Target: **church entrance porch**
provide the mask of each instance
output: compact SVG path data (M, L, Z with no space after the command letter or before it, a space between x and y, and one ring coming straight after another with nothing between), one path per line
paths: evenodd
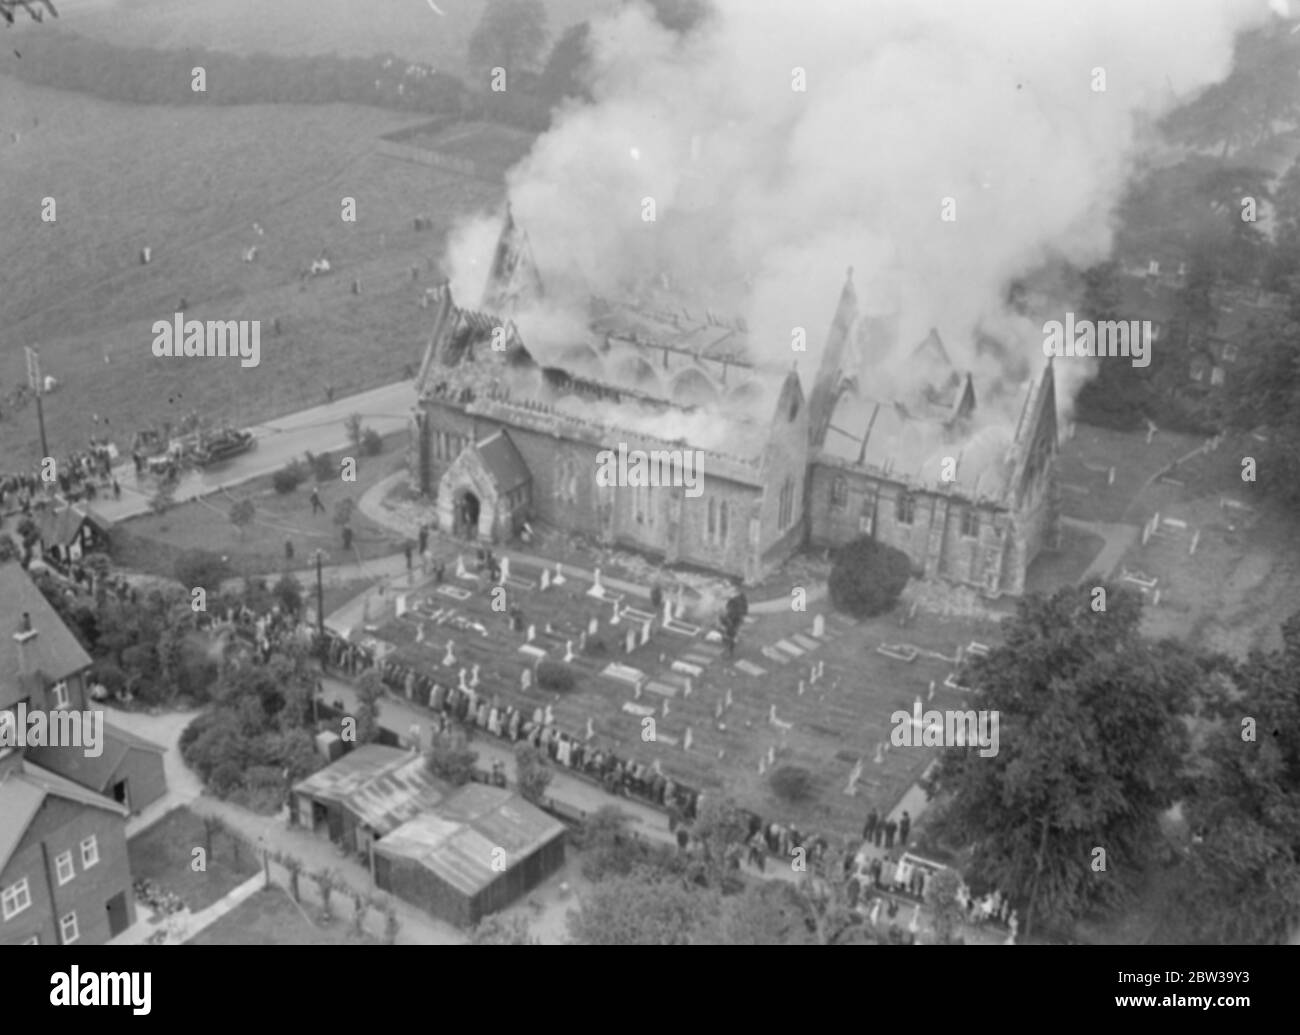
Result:
M459 537L477 539L479 535L479 526L481 506L480 500L474 492L467 490L462 490L457 496L454 506L453 517L454 521L453 534Z

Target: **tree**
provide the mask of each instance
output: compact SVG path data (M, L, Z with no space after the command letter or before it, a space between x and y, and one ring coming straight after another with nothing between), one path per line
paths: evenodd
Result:
M773 771L769 779L773 793L784 801L793 803L805 800L812 795L814 787L813 777L809 770L800 766L782 766Z
M349 441L352 445L354 453L360 453L362 444L363 436L362 415L355 413L346 418L345 425Z
M540 0L488 0L481 19L469 41L469 61L482 74L492 67L504 67L508 73L525 71L533 67L546 42L546 10Z
M365 428L361 436L361 451L367 456L379 456L383 450L383 436L373 428Z
M232 524L235 525L241 537L252 522L255 514L255 506L252 500L247 498L236 502L230 507L229 518Z
M655 19L664 27L678 34L688 34L706 19L709 13L709 7L706 0L630 0L630 2L644 4L650 8Z
M748 816L730 797L712 796L706 798L698 813L692 832L703 853L705 876L711 886L724 890L730 875L739 868L739 860L748 836Z
M677 879L650 875L638 870L629 876L612 876L595 885L583 895L579 906L567 915L568 933L575 944L599 946L708 944L716 940L716 927L721 901L715 890L690 888Z
M629 828L630 817L616 806L606 805L587 816L575 840L581 853L581 867L583 876L589 881L600 881L609 876L627 876L640 867L665 874L683 872L679 858L672 848L657 842L651 843L635 835Z
M1105 585L1104 611L1093 610L1096 595L1072 586L1047 599L1034 594L1019 603L1014 621L1005 622L1006 644L966 664L959 679L981 691L981 707L998 719L996 747L950 747L942 755L936 783L950 798L936 824L941 834L972 851L970 878L1018 896L1024 907L1024 936L1028 937L1037 913L1054 922L1068 922L1093 905L1106 905L1121 900L1133 875L1139 873L1155 840L1157 814L1171 803L1175 777L1187 738L1180 715L1197 672L1184 647L1148 644L1139 637L1142 603L1135 593ZM1098 845L1105 849L1105 871L1096 871Z
M521 742L515 747L516 769L519 791L525 800L535 805L541 805L545 799L546 792L551 782L553 774L542 751L526 742Z
M576 683L576 672L571 666L562 662L549 659L542 659L538 664L536 674L538 684L542 689L557 693L563 693L572 690Z
M1295 510L1300 508L1300 323L1289 321L1280 327L1262 326L1250 332L1242 349L1244 360L1240 374L1229 384L1227 407L1229 425L1241 431L1251 431L1261 428L1267 433L1267 442L1251 442L1251 455L1256 456L1259 487L1267 494Z
M470 945L539 945L540 941L531 935L527 921L521 915L507 919L499 913L493 913L484 918L472 929Z
M282 609L292 616L296 616L300 613L303 603L303 590L301 584L292 574L286 573L277 582L272 591Z
M893 547L863 536L849 542L836 551L828 583L831 600L836 608L858 618L873 617L884 613L893 607L911 575L911 564L906 554Z
M1296 692L1296 672L1300 662L1300 615L1297 611L1282 627L1283 647L1268 653L1257 651L1225 673L1228 691L1210 698L1202 763L1193 773L1184 815L1195 835L1177 879L1175 925L1196 940L1227 944L1281 944L1300 930L1300 722L1300 697Z
M231 571L227 562L218 555L203 550L187 550L176 559L174 570L176 579L187 589L204 588L209 595L216 595L220 589L221 582L230 577Z
M926 883L925 900L937 939L942 944L950 943L961 926L965 912L958 898L962 882L960 874L951 868L945 868L932 875Z
M470 782L476 769L478 754L469 747L467 737L461 730L452 728L434 735L430 749L426 753L426 767L431 775L455 786L461 786Z
M345 497L337 501L333 515L333 522L336 526L345 527L349 524L353 515L355 507L354 500L350 497Z
M355 690L358 701L356 713L356 735L358 744L372 743L377 739L380 727L378 721L381 708L380 702L384 693L384 686L381 678L376 669L369 669L361 675L356 684Z
M723 898L719 940L726 945L815 945L814 933L809 929L808 906L797 886L787 881L774 879L755 882L749 885L743 893Z
M168 480L158 484L155 493L149 500L149 505L152 512L157 515L161 515L171 509L174 504L175 482Z

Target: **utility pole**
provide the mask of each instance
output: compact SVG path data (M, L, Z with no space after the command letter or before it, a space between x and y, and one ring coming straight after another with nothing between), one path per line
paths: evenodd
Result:
M40 367L39 351L31 347L25 347L29 385L35 394L41 442L42 459L50 456L48 446L44 421L42 400L43 394L43 380Z
M315 552L318 620L317 625L318 639L321 646L322 656L324 653L325 633L324 624L323 601L322 551L318 548Z

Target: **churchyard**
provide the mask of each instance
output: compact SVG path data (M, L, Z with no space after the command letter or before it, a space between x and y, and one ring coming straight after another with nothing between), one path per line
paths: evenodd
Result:
M900 709L910 713L918 696L928 708L976 708L971 691L960 688L958 651L974 643L995 641L996 627L983 618L936 618L920 613L903 627L897 614L858 624L834 613L828 604L812 604L807 611L749 615L731 659L716 632L685 619L685 596L671 593L657 612L646 600L559 570L508 564L500 588L472 570L474 556L466 554L461 575L449 564L442 585L427 579L413 589L371 598L371 621L351 637L374 651L382 662L395 662L448 686L467 685L484 699L528 712L543 708L561 730L625 760L659 766L666 776L709 795L728 794L761 816L827 834L857 834L869 809L888 811L937 756L935 748L890 748L890 715ZM777 797L769 781L774 769L801 766L812 776L807 794L793 801ZM536 672L541 659L568 664L576 679L572 689L562 694L541 689ZM410 688L413 704L426 705L415 688Z

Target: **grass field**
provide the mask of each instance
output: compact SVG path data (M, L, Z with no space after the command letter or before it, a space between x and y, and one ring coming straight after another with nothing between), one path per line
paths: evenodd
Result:
M50 450L57 456L107 432L125 449L135 428L196 409L207 419L247 424L322 401L327 384L342 394L389 382L419 363L429 320L418 298L435 279L446 233L457 217L500 204L502 186L373 154L378 134L421 121L389 112L341 105L179 109L120 105L5 80L6 105L0 115L0 179L13 186L10 204L0 210L0 251L6 263L6 291L0 301L0 395L7 396L25 377L22 346L39 344L44 368L61 383L45 404ZM220 358L178 362L151 355L152 323L172 317L184 297L187 315L200 319L259 319L263 325L261 364L253 369ZM27 465L40 453L34 407L0 406L0 452L6 469ZM338 272L300 283L298 274L326 247ZM342 222L340 202L345 195L357 199L357 223ZM410 223L417 212L431 215L435 229L417 234ZM57 222L40 221L43 197L57 200ZM147 243L153 250L151 265L140 265L137 253ZM256 262L241 262L241 251L257 244Z
M236 860L230 838L220 832L215 835L205 871L192 870L193 850L207 845L203 820L187 808L181 807L169 812L160 820L128 841L128 851L133 878L151 880L178 895L192 911L197 912L214 903L257 872L258 866L249 849L242 844Z
M337 922L329 927L322 927L308 919L285 890L276 885L260 890L188 942L192 945L344 945L375 944L374 938L354 936L347 925Z
M330 555L330 564L388 556L402 550L403 538L366 518L355 506L368 488L405 464L395 435L385 440L385 451L377 456L359 458L356 483L346 483L335 477L319 483L310 477L291 493L279 494L273 489L270 477L261 477L231 490L178 505L161 515L150 514L131 519L114 530L113 553L116 563L131 570L172 577L176 558L186 550L203 549L227 556L233 572L243 575L267 574L283 570L300 570L310 565L313 551L320 548ZM349 497L353 499L353 554L343 554L339 527L332 522L336 502ZM255 503L254 521L241 532L229 522L229 511L234 502L247 499ZM315 486L327 511L313 516L309 492ZM284 549L286 540L294 542L295 559L287 562Z
M58 5L63 25L78 32L122 45L171 49L197 46L240 53L267 52L290 55L338 53L350 57L392 52L413 61L431 62L438 70L463 75L469 38L482 16L486 0L450 0L436 4L443 14L433 11L426 0L379 0L361 5L349 0L151 0L70 0ZM566 26L617 6L617 0L545 0L550 42L558 37Z

